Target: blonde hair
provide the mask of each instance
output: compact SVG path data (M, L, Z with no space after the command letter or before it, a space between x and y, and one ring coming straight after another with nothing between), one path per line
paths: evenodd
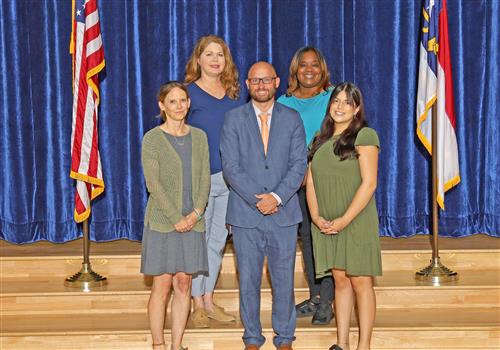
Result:
M163 102L165 98L174 88L178 88L185 92L187 98L189 99L189 94L187 89L185 85L180 82L176 81L168 81L160 86L157 96L157 102ZM164 111L160 109L160 114L159 116L165 123L166 119L166 115Z
M225 66L220 76L220 80L223 86L226 90L226 94L232 99L239 99L240 86L238 78L239 76L237 68L227 45L223 39L214 35L208 35L200 38L194 48L190 58L186 65L185 83L188 84L198 80L201 76L201 69L197 61L203 52L209 44L214 43L219 44L222 48L225 60Z
M330 81L330 73L328 69L326 61L320 50L314 47L310 46L305 46L296 51L292 59L290 64L289 71L288 86L286 94L287 96L291 96L300 86L297 76L298 69L300 61L306 52L314 52L319 62L322 74L321 80L319 84L323 90L325 90L332 85Z

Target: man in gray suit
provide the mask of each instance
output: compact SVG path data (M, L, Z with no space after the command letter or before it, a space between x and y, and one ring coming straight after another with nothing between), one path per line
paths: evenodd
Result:
M307 154L304 128L298 113L290 108L275 102L275 94L280 82L272 65L265 62L257 62L250 68L246 82L251 98L249 103L227 112L221 135L221 150L223 173L229 185L230 190L226 221L232 228L234 245L239 273L240 295L240 315L245 328L243 339L246 350L257 350L265 343L260 320L260 289L264 258L267 257L273 292L272 326L276 334L273 341L277 349L290 350L294 336L296 320L294 296L294 269L296 249L297 226L302 220L297 193L307 168Z

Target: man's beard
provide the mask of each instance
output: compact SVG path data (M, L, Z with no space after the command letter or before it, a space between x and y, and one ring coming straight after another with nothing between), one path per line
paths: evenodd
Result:
M250 93L250 95L252 98L254 100L262 103L267 102L273 99L276 90L272 89L267 89L267 95L263 96L257 94L257 91Z

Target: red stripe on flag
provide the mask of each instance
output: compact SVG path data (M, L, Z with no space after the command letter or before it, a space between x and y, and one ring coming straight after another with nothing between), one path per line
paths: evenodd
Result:
M94 68L97 67L99 63L103 61L103 51L104 50L100 49L98 50L87 57L87 61L89 62L89 71ZM92 80L97 84L99 83L98 79Z
M85 13L87 16L96 11L97 11L97 2L94 0L92 1L88 1L85 5Z
M448 22L446 3L446 0L443 0L441 10L439 16L439 28L440 38L439 43L440 45L438 55L438 63L442 66L445 76L445 94L446 98L445 107L446 113L453 128L456 128L456 119L454 109L453 83L451 58L449 41Z
M86 210L86 206L85 205L80 197L79 193L76 190L75 197L75 210L78 215L79 215L83 214Z
M87 43L93 40L99 36L100 34L100 28L99 24L97 24L86 30L86 41Z
M95 112L93 115L94 124L92 142L92 146L90 154L89 165L88 174L93 177L97 177L98 167L98 162L99 158L98 151L98 140L97 121L97 117Z

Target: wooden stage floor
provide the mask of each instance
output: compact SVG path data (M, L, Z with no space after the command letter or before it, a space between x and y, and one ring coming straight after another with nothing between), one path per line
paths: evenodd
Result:
M13 244L0 239L0 257L33 255L42 256L56 256L77 255L81 253L82 249L82 238L64 243L53 243L45 241L27 244ZM439 246L440 250L494 249L500 249L500 238L490 236L483 234L478 234L460 238L450 238L440 237L439 242ZM131 241L122 239L108 242L91 243L91 255L109 255L140 254L141 248L141 243L136 241ZM426 235L416 235L406 238L397 238L381 237L381 245L383 250L431 250L431 244L432 236Z

